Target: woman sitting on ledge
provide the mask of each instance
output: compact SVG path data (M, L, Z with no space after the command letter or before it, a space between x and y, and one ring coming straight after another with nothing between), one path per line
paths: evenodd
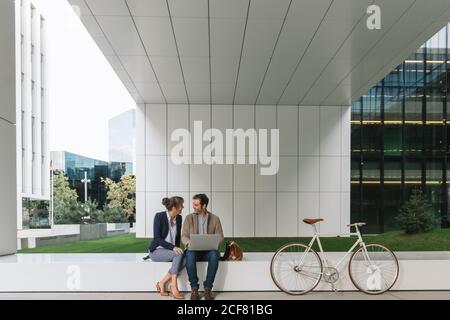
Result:
M172 265L168 272L160 281L156 283L156 288L162 296L167 296L170 294L165 289L165 284L171 279L170 292L175 299L184 299L184 296L179 292L177 282L177 274L181 271L185 264L183 251L180 247L180 241L182 220L181 213L183 209L184 198L176 196L162 199L162 204L166 207L167 211L157 213L154 218L153 231L154 236L149 248L149 256L153 262L172 262Z

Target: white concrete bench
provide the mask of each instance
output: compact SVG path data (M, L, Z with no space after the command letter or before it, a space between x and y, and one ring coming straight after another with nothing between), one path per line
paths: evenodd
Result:
M142 260L143 254L20 254L12 256L0 257L0 292L36 291L47 292L84 291L107 292L122 291L136 292L155 291L155 283L170 269L170 263L147 261ZM450 290L450 278L448 274L450 267L450 252L405 252L398 254L400 265L400 276L393 290ZM269 268L272 253L244 253L244 261L234 262L220 262L213 290L220 291L269 291L278 290L272 281ZM341 290L356 290L348 277L347 263L340 269L340 280L336 287ZM180 290L189 291L190 289L185 269L180 276ZM206 272L206 262L198 262L198 270L201 288ZM343 253L328 253L329 260L336 262ZM331 290L330 285L326 283L320 283L316 290Z

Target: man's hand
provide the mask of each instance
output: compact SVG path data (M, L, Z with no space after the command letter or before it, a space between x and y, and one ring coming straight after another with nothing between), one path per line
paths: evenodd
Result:
M175 252L179 254L183 254L183 250L182 249L178 247L174 247L173 250Z

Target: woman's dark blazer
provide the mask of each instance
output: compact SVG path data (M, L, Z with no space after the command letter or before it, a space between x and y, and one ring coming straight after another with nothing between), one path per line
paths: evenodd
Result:
M153 239L149 247L149 251L152 252L159 246L161 246L166 249L171 250L176 246L180 247L181 230L182 220L181 215L177 215L176 219L177 227L177 233L175 239L175 246L165 240L168 234L169 230L169 225L167 217L167 212L163 211L156 214L154 218L153 229Z

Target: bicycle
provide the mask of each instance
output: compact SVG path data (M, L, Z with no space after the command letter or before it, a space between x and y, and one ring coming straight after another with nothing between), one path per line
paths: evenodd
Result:
M301 295L311 291L317 286L322 278L331 285L333 291L337 291L335 285L339 278L339 267L349 254L351 254L348 266L349 277L356 288L368 294L380 294L389 290L395 283L399 274L399 264L396 256L391 250L380 244L364 244L359 228L365 225L362 221L347 225L350 229L349 236L357 236L357 240L344 256L333 267L329 265L324 253L320 239L321 234L317 232L316 224L324 219L311 219L307 218L302 221L312 226L315 234L308 245L301 243L289 243L284 245L277 250L271 260L270 269L272 279L280 290L292 295ZM316 240L321 254L321 257L312 247ZM351 232L351 227L355 227L356 232Z

